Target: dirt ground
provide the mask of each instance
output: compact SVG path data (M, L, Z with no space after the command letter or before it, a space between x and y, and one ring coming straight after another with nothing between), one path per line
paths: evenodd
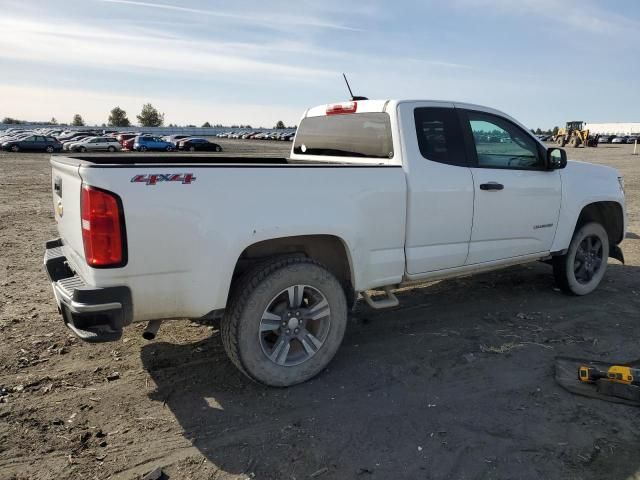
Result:
M545 263L513 268L500 272L435 283L400 292L401 307L386 311L373 311L359 302L342 346L328 370L306 384L286 389L272 389L253 384L235 370L225 355L215 323L176 321L162 327L157 341L149 343L141 339L142 324L128 329L120 342L92 346L78 340L62 325L42 263L45 240L56 237L52 208L48 155L0 153L0 479L136 479L159 466L170 479L521 479L640 479L640 418L636 408L571 395L553 382L553 364L555 355L627 361L640 358L640 156L632 157L630 145L569 150L570 157L615 166L625 175L630 231L623 245L626 267L611 259L606 279L596 292L584 298L569 298L554 288L550 268ZM263 151L290 148L280 142L227 141L226 151Z

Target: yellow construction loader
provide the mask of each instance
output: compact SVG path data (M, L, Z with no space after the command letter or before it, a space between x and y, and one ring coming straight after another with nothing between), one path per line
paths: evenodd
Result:
M556 143L560 146L563 147L568 144L570 146L576 148L581 146L588 147L598 147L598 136L590 136L588 128L583 130L583 121L571 121L566 123L566 127L559 129L555 138Z

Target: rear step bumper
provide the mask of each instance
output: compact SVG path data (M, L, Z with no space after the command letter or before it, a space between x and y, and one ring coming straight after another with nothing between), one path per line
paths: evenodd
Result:
M61 239L47 241L44 259L45 268L52 284L53 290L60 312L67 327L83 340L92 343L115 341L121 338L123 327L131 323L132 319L132 303L130 289L125 286L118 286L101 288L89 286L77 275L71 270L64 255Z

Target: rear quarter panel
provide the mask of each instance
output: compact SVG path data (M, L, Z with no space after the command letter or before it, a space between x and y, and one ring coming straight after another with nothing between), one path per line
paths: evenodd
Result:
M225 307L231 279L238 257L247 246L268 239L301 235L334 235L343 240L350 258L356 290L400 282L404 273L405 187L404 171L398 166L330 166L281 165L273 166L179 166L170 167L82 167L79 172L85 183L118 193L123 202L128 248L128 265L117 269L90 269L86 274L93 285L128 285L132 289L135 322L158 318L199 317L213 310ZM150 173L191 173L197 178L193 183L163 182L153 185L130 182L135 175Z

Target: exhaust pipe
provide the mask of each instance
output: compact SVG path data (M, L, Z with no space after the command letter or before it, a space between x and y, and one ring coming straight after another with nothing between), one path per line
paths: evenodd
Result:
M149 340L149 341L154 340L161 325L162 320L153 320L149 321L142 335L144 339Z

